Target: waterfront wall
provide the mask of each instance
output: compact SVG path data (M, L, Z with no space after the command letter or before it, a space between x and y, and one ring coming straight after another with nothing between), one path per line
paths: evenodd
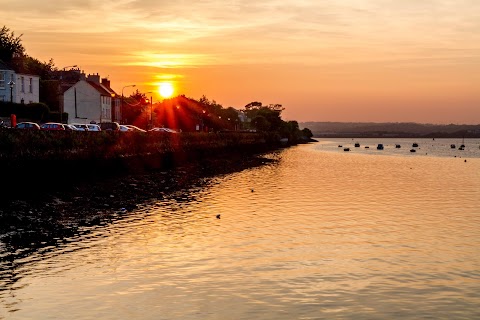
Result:
M247 155L274 149L280 145L272 135L256 133L185 133L177 134L122 132L105 131L101 132L35 131L5 129L0 131L0 176L9 184L15 184L19 186L32 180L47 184L75 179L97 178L106 175L129 172L168 168L190 162L207 161L221 157L228 157L234 154Z

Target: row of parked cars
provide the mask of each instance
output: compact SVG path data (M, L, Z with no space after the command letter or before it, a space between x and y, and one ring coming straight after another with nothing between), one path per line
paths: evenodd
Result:
M145 130L133 125L121 125L116 122L107 122L96 124L85 124L77 123L67 124L52 122L48 122L40 125L34 122L20 122L16 124L15 128L19 129L38 130L52 130L75 131L121 131L125 132L127 131L148 132ZM147 131L152 132L156 132L177 133L175 130L167 128L154 128Z

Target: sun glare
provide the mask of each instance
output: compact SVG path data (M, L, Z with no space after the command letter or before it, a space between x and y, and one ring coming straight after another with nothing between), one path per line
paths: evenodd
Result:
M172 84L168 82L164 82L159 85L159 91L160 95L164 98L168 98L172 96L174 91L173 85Z

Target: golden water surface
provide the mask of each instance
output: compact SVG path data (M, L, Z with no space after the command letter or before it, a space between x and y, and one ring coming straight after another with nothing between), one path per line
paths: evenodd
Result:
M9 285L0 292L0 318L11 319L367 319L480 319L480 157L465 158L460 156L419 156L356 152L342 152L331 147L339 141L330 141L290 148L267 155L278 162L209 180L206 184L140 205L138 209L124 214L120 213L110 222L83 228L70 237L57 239L56 245L47 246L1 266L0 284Z

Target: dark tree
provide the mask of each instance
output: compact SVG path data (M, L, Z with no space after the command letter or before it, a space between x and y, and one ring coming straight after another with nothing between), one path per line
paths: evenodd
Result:
M0 60L3 60L5 62L11 62L14 56L17 55L22 56L25 50L21 42L21 36L15 36L14 32L5 26L0 29Z
M249 110L253 108L258 108L262 106L262 103L257 101L252 102L248 103L245 107L246 110Z
M252 119L252 123L256 130L263 131L265 132L270 130L271 126L270 122L263 116L261 115L259 115Z
M313 136L313 134L311 130L307 128L303 128L305 129L302 129L302 134L307 138L312 138Z

